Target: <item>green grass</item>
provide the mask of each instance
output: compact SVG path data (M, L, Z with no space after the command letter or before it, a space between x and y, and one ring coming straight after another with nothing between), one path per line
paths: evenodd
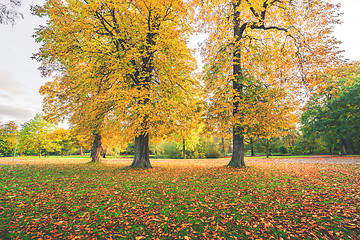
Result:
M177 161L169 161L169 163L153 164L155 169L145 170L132 169L123 164L78 164L0 165L0 239L12 239L17 237L21 239L46 238L61 239L78 236L83 239L132 238L142 236L147 239L179 239L187 237L194 239L204 238L222 239L247 238L251 237L267 239L271 238L312 239L316 237L322 239L332 238L355 239L359 236L360 209L359 194L360 167L352 165L327 166L312 164L291 164L292 168L278 164L249 162L249 167L238 169L223 167L223 162L211 167L204 161L197 165L179 167L171 164Z

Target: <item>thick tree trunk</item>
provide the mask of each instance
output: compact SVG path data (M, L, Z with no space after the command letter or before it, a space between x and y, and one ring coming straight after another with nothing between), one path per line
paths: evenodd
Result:
M241 66L241 52L240 45L236 44L242 39L242 35L244 30L240 28L240 12L238 11L238 7L241 1L233 2L233 6L234 12L233 16L234 26L234 36L235 42L233 56L233 77L234 75L233 84L233 88L234 92L233 97L233 115L237 120L239 117L239 101L242 97L243 86L241 82L243 80L243 76ZM244 139L243 130L234 122L233 131L233 151L231 160L228 165L234 167L241 167L245 166L244 157Z
M234 129L233 132L233 149L231 161L229 162L228 166L240 168L245 166L244 157L244 137Z
M92 151L92 155L91 153L92 158L91 162L100 162L102 147L101 137L100 133L95 133L94 135L94 139Z
M40 159L42 155L41 154L41 150L39 150L39 157Z
M251 153L252 158L254 155L254 151L253 142L253 138L250 138L250 141Z
M183 143L182 147L183 147L182 151L183 155L183 159L186 159L186 143L184 138L183 140L183 141L182 145Z
M153 47L156 46L156 38L158 34L157 31L161 25L156 21L151 21L151 19L156 18L152 16L153 12L149 12L148 20L147 25L148 31L146 37L146 45L143 50L144 54L142 58L142 67L141 71L137 70L134 75L134 78L138 79L137 87L139 92L148 92L151 87L151 81L153 76L154 66L154 51ZM143 112L141 118L142 118L141 129L142 133L138 136L135 137L135 141L134 158L131 167L136 168L141 168L143 169L152 168L149 159L149 136L148 129L149 131L148 114ZM150 103L150 99L146 97L139 100L137 104L146 106Z
M135 141L134 158L131 167L136 168L141 168L143 169L152 168L152 167L149 160L149 135L147 134L143 134L136 137L135 136Z
M80 147L80 156L83 156L83 149L84 148Z

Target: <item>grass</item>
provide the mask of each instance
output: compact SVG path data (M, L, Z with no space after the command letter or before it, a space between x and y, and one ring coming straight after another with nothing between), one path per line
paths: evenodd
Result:
M193 160L151 160L154 168L149 170L130 169L126 161L106 161L102 163L86 164L89 159L57 159L30 159L13 161L2 161L0 167L0 239L31 239L35 238L50 239L71 239L77 237L84 239L136 238L141 239L227 239L261 238L320 239L357 239L360 234L360 166L356 165L280 163L258 160L247 159L248 168L236 169L225 167L229 159Z

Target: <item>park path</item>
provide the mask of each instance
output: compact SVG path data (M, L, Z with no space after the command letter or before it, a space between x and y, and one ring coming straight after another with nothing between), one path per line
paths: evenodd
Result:
M312 156L293 158L278 158L275 156L268 158L245 158L246 163L268 162L287 163L305 163L328 164L355 164L360 165L360 156L354 156L346 157L348 156L325 155L316 155ZM225 158L215 159L151 159L151 163L157 164L163 164L170 163L173 165L186 166L197 165L212 166L220 165L218 166L226 165L230 160L229 156ZM130 162L133 160L129 158L130 159L108 159L102 161L111 162Z
M360 164L360 156L346 156L326 155L317 155L315 156L304 157L296 158L278 158L274 157L267 159L264 158L260 159L255 159L253 160L260 161L267 161L283 163L309 163L330 164Z

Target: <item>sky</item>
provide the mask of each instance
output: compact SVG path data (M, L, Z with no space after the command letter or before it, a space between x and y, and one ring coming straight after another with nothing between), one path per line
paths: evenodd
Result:
M36 60L32 60L31 56L38 51L40 44L36 43L32 36L39 25L44 25L46 20L30 14L30 5L41 5L46 1L42 0L22 0L22 6L18 10L23 13L25 19L17 19L14 26L4 25L0 25L0 123L6 123L10 121L21 124L30 120L37 114L42 114L42 101L43 97L39 94L39 88L47 81L51 80L42 77L38 69L40 65ZM343 23L335 28L334 34L342 43L339 47L344 50L344 57L350 60L360 60L360 14L357 13L360 9L360 0L332 0L333 3L341 3L342 19ZM196 47L201 38L197 37L191 37L188 44L192 48ZM201 61L199 53L196 56L199 62Z

